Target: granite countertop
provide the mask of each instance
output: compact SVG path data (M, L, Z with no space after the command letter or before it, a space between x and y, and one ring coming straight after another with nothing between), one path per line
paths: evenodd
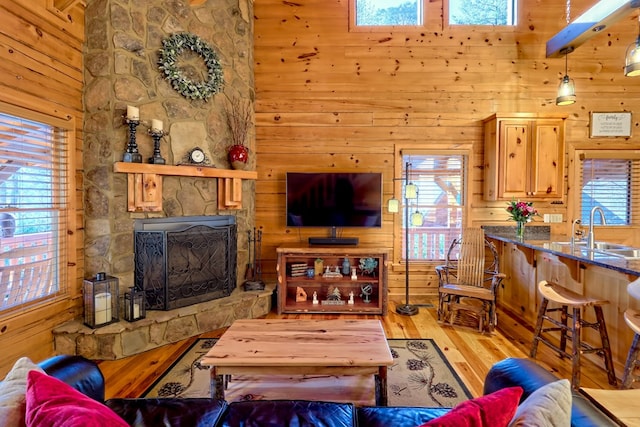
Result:
M555 255L606 268L637 276L640 276L640 259L627 259L597 251L590 251L583 245L579 245L571 246L569 237L562 235L554 235L550 234L550 227L546 226L526 226L524 238L520 239L515 236L515 227L484 227L486 237L497 240L516 244L525 247L544 252L547 252Z

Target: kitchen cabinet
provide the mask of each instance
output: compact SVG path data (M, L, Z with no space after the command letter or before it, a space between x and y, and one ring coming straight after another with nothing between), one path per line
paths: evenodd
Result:
M563 199L565 146L565 124L566 116L541 116L534 114L494 115L484 120L484 198L489 201L518 199L555 201Z

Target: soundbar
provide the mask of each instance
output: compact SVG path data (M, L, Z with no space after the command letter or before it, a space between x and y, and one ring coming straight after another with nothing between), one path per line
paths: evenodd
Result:
M346 237L342 238L330 237L309 237L308 240L309 245L326 245L331 246L354 245L358 245L359 241L358 237Z

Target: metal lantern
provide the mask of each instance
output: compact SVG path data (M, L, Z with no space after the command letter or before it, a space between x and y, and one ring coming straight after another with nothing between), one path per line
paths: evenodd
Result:
M92 328L100 327L115 322L119 321L119 280L115 277L109 276L102 272L98 272L95 277L84 280L83 290L84 300L84 323L88 326Z
M131 322L139 320L145 318L146 311L145 308L145 292L141 290L136 289L135 287L131 287L129 292L125 292L124 297L124 316L125 320Z

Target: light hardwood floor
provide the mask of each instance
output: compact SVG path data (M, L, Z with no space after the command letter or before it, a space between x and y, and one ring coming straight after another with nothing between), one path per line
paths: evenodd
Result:
M492 364L507 357L528 357L533 332L505 313L499 312L498 330L492 334L482 334L471 327L443 325L438 323L435 305L436 300L425 298L414 298L409 302L420 306L419 314L412 316L403 316L395 313L395 306L402 303L401 297L391 297L389 303L389 312L387 316L364 315L359 318L381 319L388 338L433 338L474 396L482 395L484 379ZM106 379L106 397L137 397L153 383L155 379L173 363L196 338L194 337L137 355L115 361L103 361L98 363ZM545 346L539 346L537 361L560 378L571 378L571 362L567 359L561 359ZM607 382L607 377L601 363L595 363L585 360L583 364L581 386L590 388L613 389ZM274 311L266 317L271 318L327 318L352 317L356 315L288 315L278 316ZM219 337L225 330L218 330L203 335L203 337ZM619 379L622 371L621 367L615 367Z

